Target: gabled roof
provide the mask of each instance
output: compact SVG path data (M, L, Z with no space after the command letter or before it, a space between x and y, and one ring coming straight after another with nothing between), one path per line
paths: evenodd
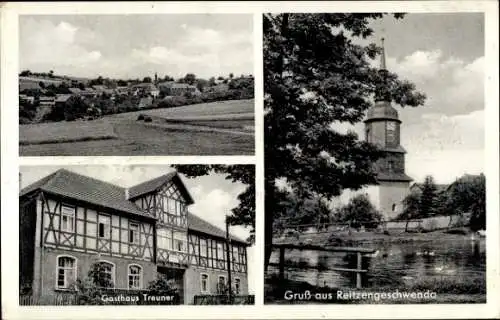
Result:
M180 178L176 171L165 174L159 177L142 183L133 187L129 188L129 198L133 199L145 194L153 192L157 190L169 181L173 181L177 186L183 195L187 202L187 204L191 204L195 202L194 201Z
M162 87L173 88L195 88L195 86L187 84L188 83L179 83L172 81L166 81L168 82L163 82L158 84L159 88L161 85Z
M69 90L69 91L74 94L78 94L82 92L82 90L80 88L72 87L67 89Z
M155 219L144 212L140 209L131 201L126 198L126 189L113 184L78 174L65 169L61 169L20 190L20 197L25 196L36 191L41 191L81 201L103 207L112 209L131 214ZM185 193L187 200L192 204L193 200L187 191L178 174L174 171L149 181L140 184L129 189L129 195L128 199L156 190L166 183L172 180L178 185L181 192ZM225 239L226 233L221 229L191 213L188 213L188 230L208 235L214 237ZM247 242L235 236L231 235L231 240L246 244Z
M188 213L188 230L194 231L225 239L226 237L226 232L219 228L191 213ZM241 239L233 235L230 235L231 240L247 244L247 241Z
M65 102L73 95L69 94L57 94L56 97L56 102Z
M133 203L125 199L125 189L115 185L102 181L78 174L72 172L65 169L61 169L21 190L20 196L23 196L34 191L39 190L61 196L67 197L104 207L135 215L137 215L152 218L141 210Z

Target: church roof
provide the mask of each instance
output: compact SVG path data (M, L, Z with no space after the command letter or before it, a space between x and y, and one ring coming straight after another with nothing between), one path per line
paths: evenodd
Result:
M397 110L393 107L389 101L377 101L374 106L367 110L367 116L364 122L369 122L375 120L394 120L400 122Z
M377 175L377 180L380 181L404 181L408 182L413 181L413 179L404 173L384 172L379 172Z

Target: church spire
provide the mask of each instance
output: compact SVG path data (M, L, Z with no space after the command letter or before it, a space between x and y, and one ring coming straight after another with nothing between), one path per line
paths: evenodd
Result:
M385 51L384 40L385 40L382 36L381 41L382 49L381 56L380 69L386 71L386 62Z
M389 93L388 86L388 71L386 65L385 47L384 42L385 39L382 36L381 41L381 49L380 62L379 73L382 79L382 81L379 85L377 89L377 91L375 99L377 101L381 101L390 102L391 100Z

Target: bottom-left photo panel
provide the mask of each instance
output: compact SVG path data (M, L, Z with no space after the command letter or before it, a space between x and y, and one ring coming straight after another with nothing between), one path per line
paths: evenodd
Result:
M251 165L129 165L20 166L19 171L20 186L19 200L19 305L203 305L254 304L254 283L252 279L252 265L247 261L254 261L255 205L255 166Z

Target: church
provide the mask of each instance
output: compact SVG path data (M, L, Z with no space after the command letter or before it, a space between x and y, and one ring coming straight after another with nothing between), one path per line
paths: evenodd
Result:
M391 99L386 87L378 89L379 93L376 95L374 105L368 110L364 123L365 137L366 141L376 145L383 151L384 155L374 164L377 175L378 184L365 187L357 191L346 190L340 197L340 202L344 204L348 202L353 196L361 194L366 194L372 203L380 212L386 221L396 218L403 210L403 200L409 192L410 181L414 180L405 173L405 157L406 151L401 145L401 126L402 122L399 118L398 111L391 105ZM386 67L384 46L382 45L383 50L381 55L380 72L382 76L386 75L387 71Z

